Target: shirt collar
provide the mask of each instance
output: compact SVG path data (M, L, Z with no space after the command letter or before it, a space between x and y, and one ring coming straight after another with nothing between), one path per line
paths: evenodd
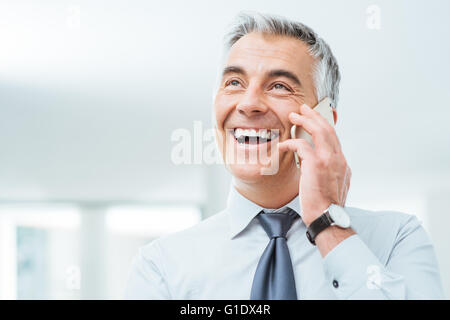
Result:
M247 226L259 212L264 209L267 211L277 211L280 209L270 209L264 208L247 199L236 190L233 184L231 184L227 202L227 209L229 214L230 224L230 238L233 238L247 227ZM300 204L298 194L294 199L287 204L281 208L288 207L293 210L298 214L301 215Z

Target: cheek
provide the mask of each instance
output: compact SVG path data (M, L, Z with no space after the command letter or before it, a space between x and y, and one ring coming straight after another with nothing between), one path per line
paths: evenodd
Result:
M292 124L289 119L289 114L292 112L300 113L300 107L303 103L303 99L288 97L281 99L272 97L270 102L272 109L275 113L285 128L290 130Z
M305 98L303 95L297 94L277 95L272 94L272 95L266 95L267 103L275 107L283 108L281 109L285 110L289 110L288 113L291 112L299 112L300 108L300 107L304 102L305 104Z
M228 95L224 95L219 93L219 95L218 93L214 102L214 108L216 116L216 123L219 130L222 130L224 122L230 112L232 111L238 100L235 96Z

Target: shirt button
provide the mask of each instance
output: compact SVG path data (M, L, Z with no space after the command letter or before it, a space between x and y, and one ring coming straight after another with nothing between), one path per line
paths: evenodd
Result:
M334 280L333 279L333 284L334 288L338 288L339 286L339 285L338 281Z

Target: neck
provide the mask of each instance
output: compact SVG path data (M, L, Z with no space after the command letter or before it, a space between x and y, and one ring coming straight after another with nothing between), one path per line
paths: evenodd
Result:
M294 199L299 194L299 173L297 169L294 174L290 172L283 175L266 176L260 181L252 182L235 179L235 183L234 186L239 193L249 200L264 208L270 208L277 209L282 207Z

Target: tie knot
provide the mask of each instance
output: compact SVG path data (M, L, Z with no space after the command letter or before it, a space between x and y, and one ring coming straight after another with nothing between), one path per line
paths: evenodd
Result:
M286 238L286 235L291 226L293 222L299 215L292 209L286 207L284 211L278 211L278 213L265 213L263 209L258 216L258 219L270 239L280 237Z

